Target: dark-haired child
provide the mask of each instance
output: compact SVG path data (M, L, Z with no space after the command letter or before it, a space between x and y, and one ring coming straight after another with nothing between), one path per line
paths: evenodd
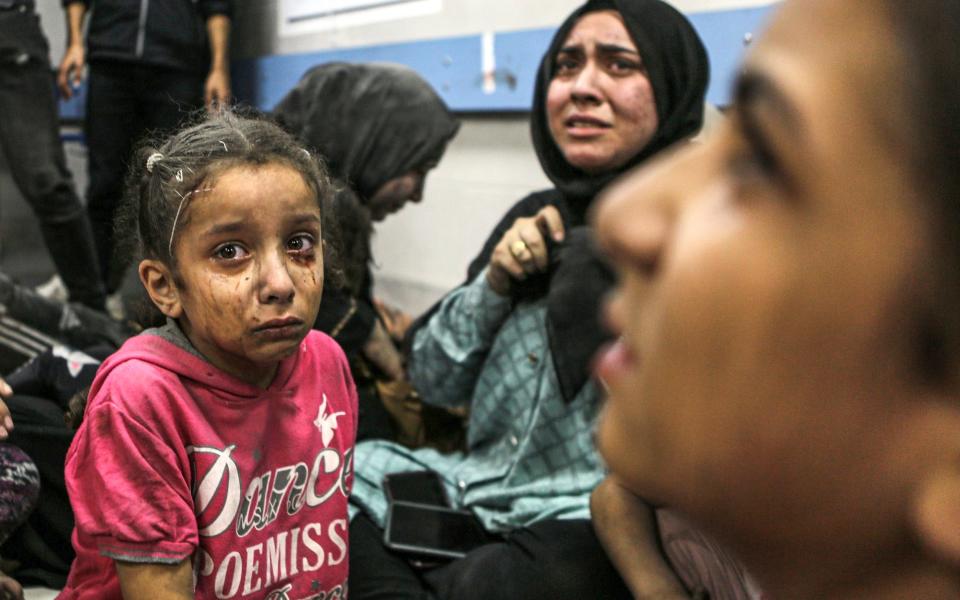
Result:
M322 165L279 128L265 121L242 118L228 112L178 133L157 149L146 149L135 160L123 221L143 255L138 273L154 305L167 317L167 324L131 339L102 365L92 387L84 421L67 456L66 479L77 522L72 542L78 555L61 598L178 599L182 598L285 599L346 597L347 569L347 496L352 483L352 452L356 429L356 395L344 354L330 338L311 329L318 310L324 278L323 239L327 222L320 217L332 189Z

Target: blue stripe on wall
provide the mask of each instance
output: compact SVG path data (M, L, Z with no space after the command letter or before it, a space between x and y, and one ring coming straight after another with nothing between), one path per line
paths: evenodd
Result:
M333 61L360 62L393 62L407 65L418 72L433 85L453 110L466 112L519 111L529 110L537 67L554 31L549 28L495 34L496 91L486 95L483 90L480 35L284 55L273 55L233 62L234 92L238 100L265 110L271 109L311 66ZM704 42L710 56L712 74L707 100L720 107L729 102L731 85L745 48L744 38L748 34L757 35L764 25L775 5L764 7L695 13L688 15ZM82 92L79 98L61 104L61 115L66 118L82 118Z

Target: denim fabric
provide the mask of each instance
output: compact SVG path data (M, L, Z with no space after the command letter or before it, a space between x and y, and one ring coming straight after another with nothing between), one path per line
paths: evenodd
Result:
M57 111L53 87L54 81L49 63L47 43L40 29L38 17L31 12L15 9L0 11L0 145L7 159L14 181L38 218L44 240L54 262L71 295L72 300L102 310L105 298L95 254L90 226L74 187L65 159L59 135Z

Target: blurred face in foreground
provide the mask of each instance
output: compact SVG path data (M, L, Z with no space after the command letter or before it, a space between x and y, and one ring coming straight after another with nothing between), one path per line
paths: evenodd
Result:
M603 201L596 217L599 239L618 264L622 283L608 310L608 319L623 338L598 364L611 395L599 428L599 447L622 483L645 498L679 508L733 547L776 597L826 597L930 566L929 556L960 557L960 509L960 400L956 391L926 380L919 365L919 312L930 300L937 263L927 204L903 155L910 129L904 94L904 60L882 3L802 0L787 3L762 41L754 48L739 82L731 118L718 135L657 162L618 184ZM957 592L957 578L947 570L947 588L935 577L919 577L932 597Z

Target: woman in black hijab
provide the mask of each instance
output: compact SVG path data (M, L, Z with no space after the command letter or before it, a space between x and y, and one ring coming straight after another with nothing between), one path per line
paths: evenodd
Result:
M539 67L530 130L539 161L556 188L531 194L516 204L500 221L468 269L468 282L485 269L493 287L516 298L548 293L548 330L561 390L568 399L589 379L589 360L607 337L596 325L600 300L609 288L613 276L600 265L584 235L576 235L565 254L580 265L563 269L555 276L559 256L550 256L549 248L569 231L584 225L594 199L610 182L668 147L689 140L703 125L704 96L709 78L709 65L703 44L689 22L671 6L658 0L590 0L567 18L554 37ZM585 15L612 10L617 12L637 52L623 52L614 44L595 49L597 65L589 65L583 49L569 35ZM644 76L647 86L626 86L622 83L637 70ZM638 96L653 106L637 106ZM589 73L591 67L607 73Z
M438 163L459 125L435 90L414 71L401 65L381 63L358 64L328 63L310 69L274 109L274 118L324 157L332 173L348 185L370 213L372 220L380 221L403 206L406 201L419 201L425 174ZM405 195L396 180L404 177L410 178Z
M332 335L344 349L354 367L354 375L361 387L372 379L403 380L402 361L394 343L402 338L410 318L373 301L372 294L370 239L372 232L371 221L380 221L410 202L420 202L426 173L436 165L460 126L433 88L410 68L393 64L364 64L328 63L310 69L274 109L275 120L324 157L331 171L342 183L343 188L335 200L346 286L342 288L325 287L316 327ZM362 402L361 437L391 436L391 427L376 403Z
M592 0L572 14L559 30L541 64L533 108L532 132L540 163L556 187L525 197L505 215L470 266L467 283L449 293L412 334L408 373L426 402L447 406L470 405L466 451L444 456L427 449L411 451L379 440L357 445L354 456L355 476L351 503L364 511L351 522L351 598L422 598L424 587L439 599L526 598L626 598L630 595L606 556L589 522L589 495L606 473L591 437L600 401L599 388L587 378L589 358L604 337L597 320L597 304L613 278L594 252L584 224L596 194L615 177L673 144L682 142L700 129L708 69L705 50L686 18L660 0ZM391 506L380 488L384 475L427 468L436 472L452 507L471 511L495 539L468 552L466 556L418 575L402 556L385 551L383 527ZM644 568L651 593L684 592L658 553L651 536Z
M597 194L614 179L671 145L688 139L699 131L702 125L705 91L709 76L708 62L702 43L688 21L667 4L654 0L590 0L570 16L559 29L541 63L535 89L531 126L532 137L541 166L556 188L532 194L519 202L503 217L468 270L468 281L476 276L489 262L495 248L518 218L535 215L546 206L556 207L565 229L585 224L587 212ZM598 117L599 107L613 104L617 99L606 97L594 86L577 87L575 82L564 91L562 82L572 77L590 77L578 71L579 50L564 52L571 31L584 15L611 9L619 13L639 55L614 54L603 57L609 60L639 60L637 67L644 73L652 91L657 126L641 147L623 162L612 160L606 165L575 163L591 157L577 156L577 141L556 128L576 129L578 115L584 119L583 124L609 130L616 127L617 107ZM547 103L552 92L568 96L566 104L551 111ZM588 145L596 141L584 130L583 143ZM566 150L572 154L569 161Z

